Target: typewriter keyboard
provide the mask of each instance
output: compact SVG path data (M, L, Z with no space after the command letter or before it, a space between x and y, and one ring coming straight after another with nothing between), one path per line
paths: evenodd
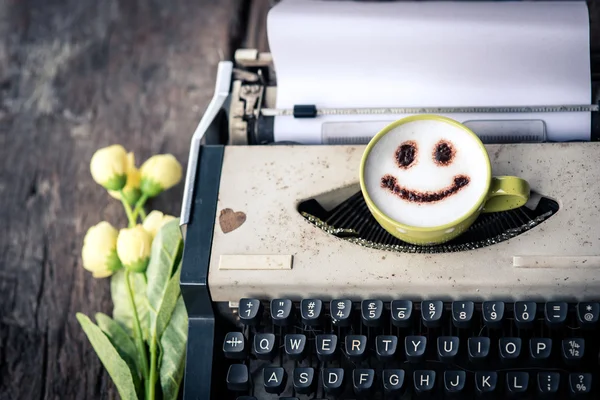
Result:
M281 298L270 301L246 298L240 300L238 310L239 328L226 333L222 343L222 351L230 363L225 380L232 399L246 400L277 399L444 399L448 398L519 399L600 399L599 336L600 303L535 302L469 301L444 302L433 300L415 302L401 299L390 301L373 299L356 302L346 299L327 300L305 299L299 302Z

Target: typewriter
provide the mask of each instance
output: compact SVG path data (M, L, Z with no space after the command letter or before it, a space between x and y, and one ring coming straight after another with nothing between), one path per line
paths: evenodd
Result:
M232 60L219 63L214 96L192 137L181 218L184 246L181 288L190 320L183 394L186 400L340 399L493 399L600 398L600 149L593 58L589 42L588 7L582 2L442 2L438 3L302 1L278 1L269 12L269 53L240 48ZM423 112L443 114L462 120L480 136L490 155L494 174L520 175L531 183L531 200L520 209L484 215L464 234L444 245L416 246L401 242L384 231L369 213L358 186L358 167L364 146L382 124L406 114ZM449 56L437 69L420 53L448 47L461 28L449 21L472 23L462 40L489 40L486 46L469 45L484 70L497 61L504 64L484 82L477 67L459 84L477 88L488 85L488 96L456 91L447 74L465 55ZM420 22L406 28L422 42L407 44L414 53L409 66L381 66L390 46L401 46L403 29L412 21ZM421 81L415 96L398 95L393 85ZM549 53L535 51L549 43L556 60L543 59L544 68L529 68ZM522 104L513 97L536 95L536 90L545 93L539 103ZM506 70L519 85L535 84L525 90L506 88ZM377 66L359 81L356 75L367 63ZM550 87L562 89L565 102L560 104ZM522 55L516 58L503 40L510 40ZM439 85L436 89L419 98L425 85ZM567 71L583 71L584 88L575 89L582 74ZM473 23L488 18L491 25ZM503 35L493 34L495 23ZM397 72L404 67L414 75Z

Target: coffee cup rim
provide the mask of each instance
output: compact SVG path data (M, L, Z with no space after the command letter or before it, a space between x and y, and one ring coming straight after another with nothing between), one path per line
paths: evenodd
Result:
M455 227L474 215L487 199L492 177L491 164L488 152L480 138L473 131L463 124L451 118L443 116L431 114L421 114L402 118L389 124L383 128L370 140L365 149L361 158L359 174L359 181L361 190L366 202L370 208L389 224L407 231L420 232L434 232ZM366 188L364 172L367 158L376 143L384 136L392 130L401 125L419 120L432 120L447 123L459 128L471 135L484 153L487 169L485 190L480 196L472 208L461 217L446 224L432 227L417 227L404 224L391 218L380 209L371 198Z

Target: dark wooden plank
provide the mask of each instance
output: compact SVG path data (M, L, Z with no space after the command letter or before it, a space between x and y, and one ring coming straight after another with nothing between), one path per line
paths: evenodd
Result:
M109 280L96 280L81 268L80 252L83 236L88 227L104 219L121 226L126 222L121 206L92 181L88 166L93 152L100 147L119 142L136 153L139 163L152 154L166 151L175 154L185 167L191 135L212 95L217 61L231 57L232 49L240 39L243 2L239 0L131 0L15 0L0 3L0 238L0 399L76 399L117 398L117 393L75 319L75 313L80 311L92 316L96 311L111 312ZM154 206L163 211L179 215L182 184L156 200Z

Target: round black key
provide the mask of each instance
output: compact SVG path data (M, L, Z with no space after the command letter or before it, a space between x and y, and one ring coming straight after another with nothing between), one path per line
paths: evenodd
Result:
M242 332L230 332L225 335L223 343L223 351L226 358L233 359L243 359L247 357L248 351L245 338Z
M545 306L545 320L547 325L551 328L557 328L563 325L567 318L568 310L568 304L565 302L548 302Z
M345 338L345 351L346 355L349 360L355 362L359 362L366 358L367 338L365 335L347 335Z
M385 393L392 395L399 395L403 394L405 386L404 387L405 371L401 369L384 369L382 379L383 377L383 384Z
M229 368L226 378L227 388L232 391L243 391L248 390L249 386L249 374L247 366L243 364L232 364Z
M451 336L439 336L437 342L437 349L438 359L443 362L448 363L452 363L454 361L459 349L459 337Z
M466 372L461 370L448 370L444 372L444 390L447 395L455 398L459 398L458 395L464 395L464 391L466 382Z
M510 398L520 398L527 392L529 383L529 372L508 372L506 376L507 393Z
M383 303L381 300L364 300L361 304L361 315L362 321L364 325L370 327L374 327L381 326L382 323Z
M405 349L406 357L409 362L420 362L424 357L426 349L427 343L427 338L424 336L405 336Z
M329 395L336 396L340 394L343 390L344 386L344 368L322 368L322 382L324 391Z
M443 311L443 301L423 301L421 305L422 320L424 325L429 328L436 328L441 326Z
M239 303L239 318L241 323L245 325L252 326L258 326L262 318L263 312L263 307L260 300L256 299L246 298L242 298Z
M315 373L314 368L310 367L300 367L294 369L293 378L293 386L297 393L302 394L309 394L313 393L316 387L317 381L315 378Z
M375 378L375 371L372 369L355 369L353 372L353 388L355 393L360 397L368 396L373 391Z
M300 308L301 318L304 324L308 326L316 326L320 325L321 318L323 305L322 301L318 299L304 299L301 301Z
M275 344L276 338L274 334L270 333L258 333L254 336L253 345L253 351L257 358L261 360L273 360L277 353L277 348Z
M474 308L474 303L471 301L456 301L452 303L452 320L455 327L460 328L469 328L471 324L473 316Z
M483 397L489 394L494 394L496 391L496 387L498 383L498 377L497 372L493 371L479 371L475 373L475 383L476 391L478 395Z
M284 368L280 367L265 367L263 370L263 376L264 388L267 393L276 394L281 394L285 389L287 381L287 374Z
M382 361L386 361L394 359L397 348L398 342L398 337L395 335L378 335L376 337L375 346L377 358Z
M335 326L344 327L350 326L351 322L352 301L347 299L336 299L331 301L330 306L330 311L332 322Z
M288 326L292 324L293 316L293 305L291 299L273 299L271 302L271 318L274 324L280 326Z
M556 372L539 372L537 375L537 392L543 395L553 395L557 393L559 389L560 385L560 373Z
M432 370L416 370L413 375L414 379L414 389L417 395L427 395L432 393L436 385L436 371Z
M522 346L522 339L518 337L508 337L504 338L499 338L499 347L500 359L502 362L509 363L514 361L519 358Z
M574 366L579 364L582 360L584 356L585 352L585 340L582 338L568 338L562 340L562 355L563 359L567 365Z
M518 329L531 329L536 318L537 306L536 302L516 302L514 308L514 313L515 323Z
M598 326L598 322L600 314L600 303L592 302L581 302L577 304L577 316L579 325L584 329L594 329Z
M489 337L472 337L468 339L468 355L470 362L477 364L478 363L483 363L488 357L490 350L491 343Z
M402 328L407 328L411 326L411 318L413 306L413 302L406 300L393 300L391 303L391 309L392 325Z
M487 301L482 303L482 311L484 323L488 328L493 329L498 329L502 328L502 323L504 316L505 306L504 302L500 301Z

